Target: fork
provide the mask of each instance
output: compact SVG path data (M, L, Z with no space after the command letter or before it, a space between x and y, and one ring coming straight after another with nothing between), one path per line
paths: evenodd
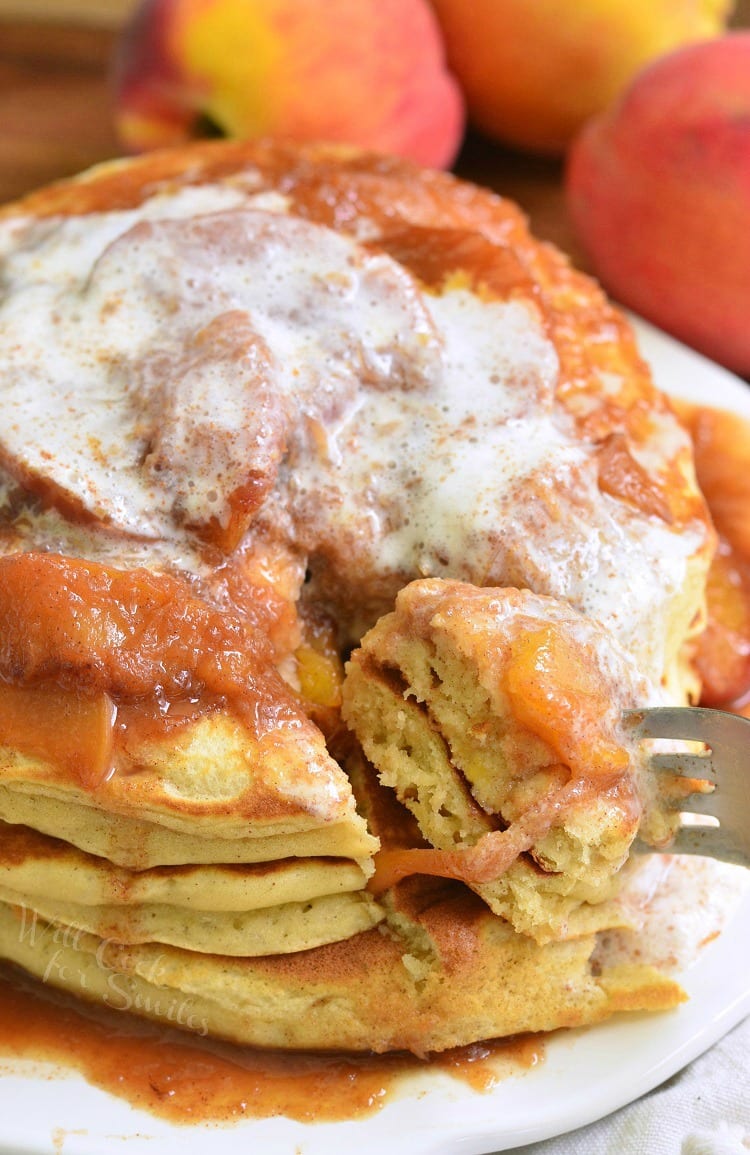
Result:
M712 817L719 825L705 823L687 824L679 826L673 841L665 848L637 844L632 848L641 852L700 855L750 867L750 719L720 710L701 707L674 707L669 706L627 710L622 717L635 740L674 739L703 743L706 749L699 752L653 752L649 758L649 766L658 773L699 780L714 787L711 791L694 792L679 800L674 806L681 813Z

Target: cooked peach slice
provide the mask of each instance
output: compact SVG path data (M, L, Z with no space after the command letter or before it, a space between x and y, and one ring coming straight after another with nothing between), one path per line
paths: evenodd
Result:
M717 409L680 407L681 417L685 420L692 435L698 481L705 496L718 531L742 556L750 561L750 422L733 413Z
M106 693L82 694L53 683L23 686L0 682L0 744L30 757L37 757L68 774L72 774L86 786L93 789L109 776L113 768L113 727L117 711Z
M702 681L702 701L707 705L727 705L742 699L750 690L750 566L741 560L726 542L722 542L710 569L707 588L708 624L698 641L696 665Z
M505 675L505 685L515 717L524 726L544 740L574 775L591 776L623 773L629 765L629 755L622 746L602 731L600 721L607 713L606 689L599 676L582 662L580 646L557 626L546 627L521 634L511 642L511 660Z

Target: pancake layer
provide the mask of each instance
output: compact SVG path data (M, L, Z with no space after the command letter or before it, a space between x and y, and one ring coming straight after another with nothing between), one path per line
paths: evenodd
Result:
M368 875L359 864L342 859L290 858L253 866L237 865L162 867L132 872L24 826L0 825L0 894L2 900L23 908L28 917L40 916L63 926L89 931L122 943L163 942L202 952L244 956L281 953L309 948L355 934L379 921L384 914L364 888Z
M54 985L120 1010L132 1010L159 1021L176 1022L200 1034L210 1034L246 1045L323 1050L381 1051L405 1049L421 1054L486 1038L589 1024L622 1010L664 1010L682 1001L680 986L651 968L626 966L594 976L588 963L596 939L591 936L539 946L490 912L482 901L461 888L424 886L420 881L402 890L397 899L398 928L385 935L376 928L337 944L292 954L252 960L200 954L161 945L126 947L79 932L70 932L42 922L31 923L5 904L0 904L0 949L5 957Z

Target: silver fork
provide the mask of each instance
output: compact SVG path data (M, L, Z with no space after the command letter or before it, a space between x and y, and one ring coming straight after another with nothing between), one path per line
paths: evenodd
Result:
M700 707L653 707L626 711L623 718L635 740L656 739L678 739L706 744L702 752L653 752L649 759L650 767L658 773L702 780L714 788L709 792L694 792L674 802L674 806L679 812L718 819L719 825L700 823L680 826L674 840L665 848L654 848L638 842L633 849L645 852L701 855L750 867L750 719L723 711Z

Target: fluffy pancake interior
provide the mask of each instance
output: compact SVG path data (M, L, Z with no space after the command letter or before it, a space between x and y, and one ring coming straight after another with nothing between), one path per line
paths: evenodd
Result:
M581 663L592 669L608 700L609 718L595 717L592 726L604 729L619 721L619 710L651 692L605 632L561 605L521 591L481 590L452 582L426 581L413 584L400 593L394 613L384 618L366 637L347 668L343 713L384 782L416 816L423 834L433 846L449 851L465 846L522 818L527 809L566 785L572 773L546 739L517 719L503 680L514 638L532 634L549 621L573 635ZM628 753L629 773L615 782L604 775L600 787L581 803L568 806L541 838L498 879L475 884L493 910L541 941L570 932L578 922L591 926L597 914L584 904L598 903L613 896L640 819L637 758Z

